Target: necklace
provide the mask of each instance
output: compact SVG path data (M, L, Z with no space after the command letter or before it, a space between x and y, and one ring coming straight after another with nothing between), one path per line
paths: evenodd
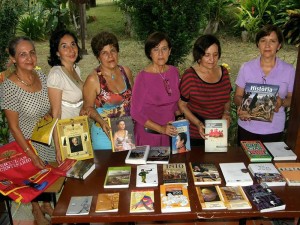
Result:
M78 80L78 75L75 69L74 69L71 71L69 71L66 67L62 66L61 68L63 69L65 73L72 81L77 83L78 85L80 82L79 78Z
M27 83L21 79L17 73L18 72L15 72L17 79L17 80L23 84L28 87L33 86L31 85L35 82L34 81L30 84Z

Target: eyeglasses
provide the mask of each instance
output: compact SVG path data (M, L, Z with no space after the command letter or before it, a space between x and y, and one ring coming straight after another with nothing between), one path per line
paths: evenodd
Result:
M163 78L163 80L165 88L166 91L169 96L172 94L172 90L170 86L169 80L165 78Z

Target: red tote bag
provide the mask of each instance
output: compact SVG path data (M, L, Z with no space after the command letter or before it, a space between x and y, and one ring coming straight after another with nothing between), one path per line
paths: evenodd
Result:
M7 144L0 147L0 193L6 196L8 196L12 199L17 202L27 203L31 201L45 190L61 176L53 171L56 170L50 166L46 166L46 168L41 170L34 165L31 160L19 145L15 141ZM32 145L29 143L33 150L36 152Z

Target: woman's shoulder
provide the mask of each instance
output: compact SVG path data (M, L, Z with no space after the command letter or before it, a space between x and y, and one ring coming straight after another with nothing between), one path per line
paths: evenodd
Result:
M285 61L279 58L277 58L278 62L278 64L286 69L288 69L295 70L294 66L292 64L288 63Z

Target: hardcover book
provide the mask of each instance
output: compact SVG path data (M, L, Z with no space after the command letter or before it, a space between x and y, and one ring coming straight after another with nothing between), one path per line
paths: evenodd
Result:
M175 184L177 183L188 184L188 180L186 168L185 163L170 163L168 164L164 164L163 167L163 183L166 184Z
M228 121L219 119L220 120L205 120L205 134L207 135L205 141L205 152L227 152L228 144L227 126L227 122Z
M161 211L162 213L175 212L186 212L191 211L190 207L190 203L188 191L187 186L183 184L169 184L165 185L160 185L160 193L161 207Z
M38 142L44 144L50 145L51 143L53 131L58 121L58 118L54 119L50 114L46 114L44 117L40 118L40 119L35 126L32 133L31 137L31 141Z
M226 207L230 210L247 209L251 209L252 207L252 206L243 190L244 189L240 186L233 186L231 187L220 187L221 193L223 197Z
M66 119L58 120L57 125L57 130L62 159L70 158L80 160L88 159L94 157L91 142L88 120L87 116L79 116L70 119Z
M221 163L219 164L225 180L226 184L226 186L243 186L252 185L253 183L253 181L244 163L242 162L237 162L233 163Z
M170 155L171 151L169 146L150 146L150 149L147 160L147 163L163 164L167 164L169 163Z
M243 149L246 154L251 162L270 162L272 161L272 157L260 140L254 140L252 141L242 141L240 142Z
M243 188L248 198L256 207L260 212L268 212L280 210L284 210L286 206L280 198L269 188L260 184L256 184L252 185L243 187Z
M66 172L66 177L73 178L81 179L83 180L87 178L95 169L95 163L89 160L78 160L72 167L71 169Z
M172 154L183 153L191 150L190 140L189 121L185 119L184 120L180 120L172 122L172 125L176 127L177 131L177 136L172 136L171 140Z
M69 205L66 212L66 215L88 215L90 210L92 199L93 196L72 196Z
M226 205L225 207L223 196L221 194L219 186L213 186L199 187L200 186L196 187L197 194L202 208L204 210L209 210L226 209Z
M300 186L300 164L299 162L291 163L285 163L281 162L283 163L275 163L275 165L286 181L289 186Z
M108 167L107 172L104 183L104 188L127 188L129 187L131 171L131 167L129 166L123 166L118 167Z
M136 179L136 186L139 187L147 187L158 186L158 176L157 165L155 164L149 164L147 165L139 165L137 166Z
M99 193L97 199L96 205L95 212L118 212L119 200L119 193Z
M150 150L150 146L148 145L144 145L142 146L136 146L136 148L134 149L129 150L126 157L125 162L127 164L146 164L148 156Z
M189 164L193 175L194 184L197 185L204 185L221 184L221 180L220 175L217 168L215 164L211 163L190 162Z
M262 183L267 185L268 186L285 186L286 182L282 175L280 173L272 163L252 163L248 165L249 172L250 171L251 172L253 176L257 181L258 183Z
M124 116L122 117L108 118L108 122L111 128L110 133L111 140L112 146L112 151L115 152L121 151L130 150L135 148L134 127L133 121L131 117L132 116Z
M291 160L295 160L297 159L297 155L283 142L266 142L262 143L264 144L273 157L273 160L276 161Z
M246 83L245 90L241 106L240 107L240 111L247 117L253 120L256 120L268 122L272 122L276 101L277 94L279 89L278 85L261 84L251 83Z
M130 209L130 213L139 213L154 212L154 190L132 190L131 192Z

